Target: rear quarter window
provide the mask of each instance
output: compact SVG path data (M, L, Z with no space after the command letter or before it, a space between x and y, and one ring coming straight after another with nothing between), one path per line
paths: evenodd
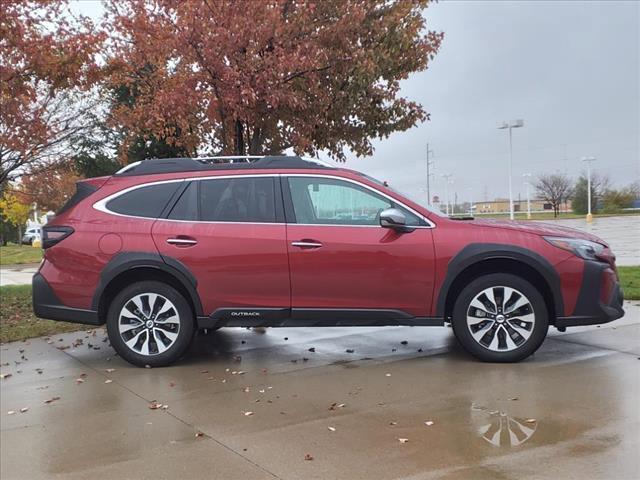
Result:
M170 183L158 184L145 186L126 192L107 202L106 207L108 211L124 215L149 218L158 218L177 190L181 183L179 182L172 182Z

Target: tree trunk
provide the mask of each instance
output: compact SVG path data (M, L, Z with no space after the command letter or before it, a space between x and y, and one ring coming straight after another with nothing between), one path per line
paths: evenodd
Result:
M237 119L235 122L234 139L234 150L237 155L245 155L246 153L244 134L244 126L241 120Z
M19 246L22 246L22 229L21 225L18 225L18 238L17 242Z

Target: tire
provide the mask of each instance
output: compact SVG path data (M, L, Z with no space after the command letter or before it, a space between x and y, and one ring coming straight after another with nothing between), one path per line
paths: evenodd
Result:
M167 284L156 281L145 281L132 284L123 289L113 300L109 307L106 324L111 345L122 358L137 366L161 367L170 365L180 359L189 347L194 335L194 315L189 304L179 292Z
M547 334L549 322L546 304L540 292L527 281L515 275L503 273L495 273L480 277L470 282L461 292L453 306L452 325L455 336L466 350L481 361L502 363L517 362L526 358L535 352L541 345Z

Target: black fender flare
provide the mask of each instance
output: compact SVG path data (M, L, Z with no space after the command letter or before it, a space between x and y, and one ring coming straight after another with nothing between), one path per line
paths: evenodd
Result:
M447 297L449 290L454 282L463 271L473 265L484 261L496 259L511 260L523 263L532 268L543 277L550 289L554 305L554 310L557 316L564 316L564 304L561 292L561 283L558 273L548 260L532 250L522 247L512 245L485 243L474 243L468 245L459 252L449 261L446 275L438 295L436 306L436 315L444 318Z
M112 281L115 278L126 271L142 268L152 268L160 270L173 276L187 291L194 306L196 316L203 316L203 310L200 298L197 292L197 279L189 269L181 262L175 258L147 252L120 252L112 257L103 269L100 275L100 279L92 300L92 309L98 311L101 299L107 287Z

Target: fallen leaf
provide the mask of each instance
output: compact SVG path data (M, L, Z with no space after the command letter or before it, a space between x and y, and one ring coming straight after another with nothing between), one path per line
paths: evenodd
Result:
M10 373L6 373L4 374L0 374L0 379L3 379L11 377L13 375Z
M250 391L250 387L244 387L243 390L244 393L249 393Z
M403 444L406 443L407 443L410 441L406 438L398 438L398 441Z
M391 377L391 373L386 373L385 376L387 377Z
M316 347L312 347L308 349L308 351L314 353L316 351L315 348Z
M169 386L171 387L175 387L176 383L175 385L175 382L171 381L170 383L169 381Z
M150 402L148 408L153 410L162 408L163 406L164 405L160 403L154 400L155 401Z
M195 433L195 437L197 438L205 436L204 435L204 433L199 431Z
M329 431L334 432L336 431L336 428L331 426L329 426L328 429Z
M14 415L16 412L12 410L11 410L7 412L7 415Z
M306 453L304 457L305 462L306 461L310 461L314 460L314 458L311 454L307 453Z
M113 382L112 381L111 379L108 379L104 381L105 384L109 384Z
M389 422L389 425L392 426L396 426L397 424L397 422L396 421L393 421Z
M255 413L251 411L245 411L247 412L243 412L244 416L251 416Z
M77 378L76 381L76 383L81 384L79 383L83 383L86 381L82 378Z
M402 341L401 342L402 345L407 345L408 343L408 341L404 340Z
M108 373L111 373L117 370L113 368L108 368L104 370Z
M354 353L355 351L356 350L350 349L346 349L346 353Z
M525 420L526 423L536 423L537 421L537 420L533 418L530 418Z
M22 413L26 413L29 409L29 407L24 407L20 409L21 414Z
M434 422L432 421L426 421L423 423L427 426L431 426L434 425Z
M60 400L60 397L58 396L56 396L49 399L44 402L45 404L49 404L55 401Z
M515 401L519 400L519 397L513 397L508 399L510 400L508 401Z

